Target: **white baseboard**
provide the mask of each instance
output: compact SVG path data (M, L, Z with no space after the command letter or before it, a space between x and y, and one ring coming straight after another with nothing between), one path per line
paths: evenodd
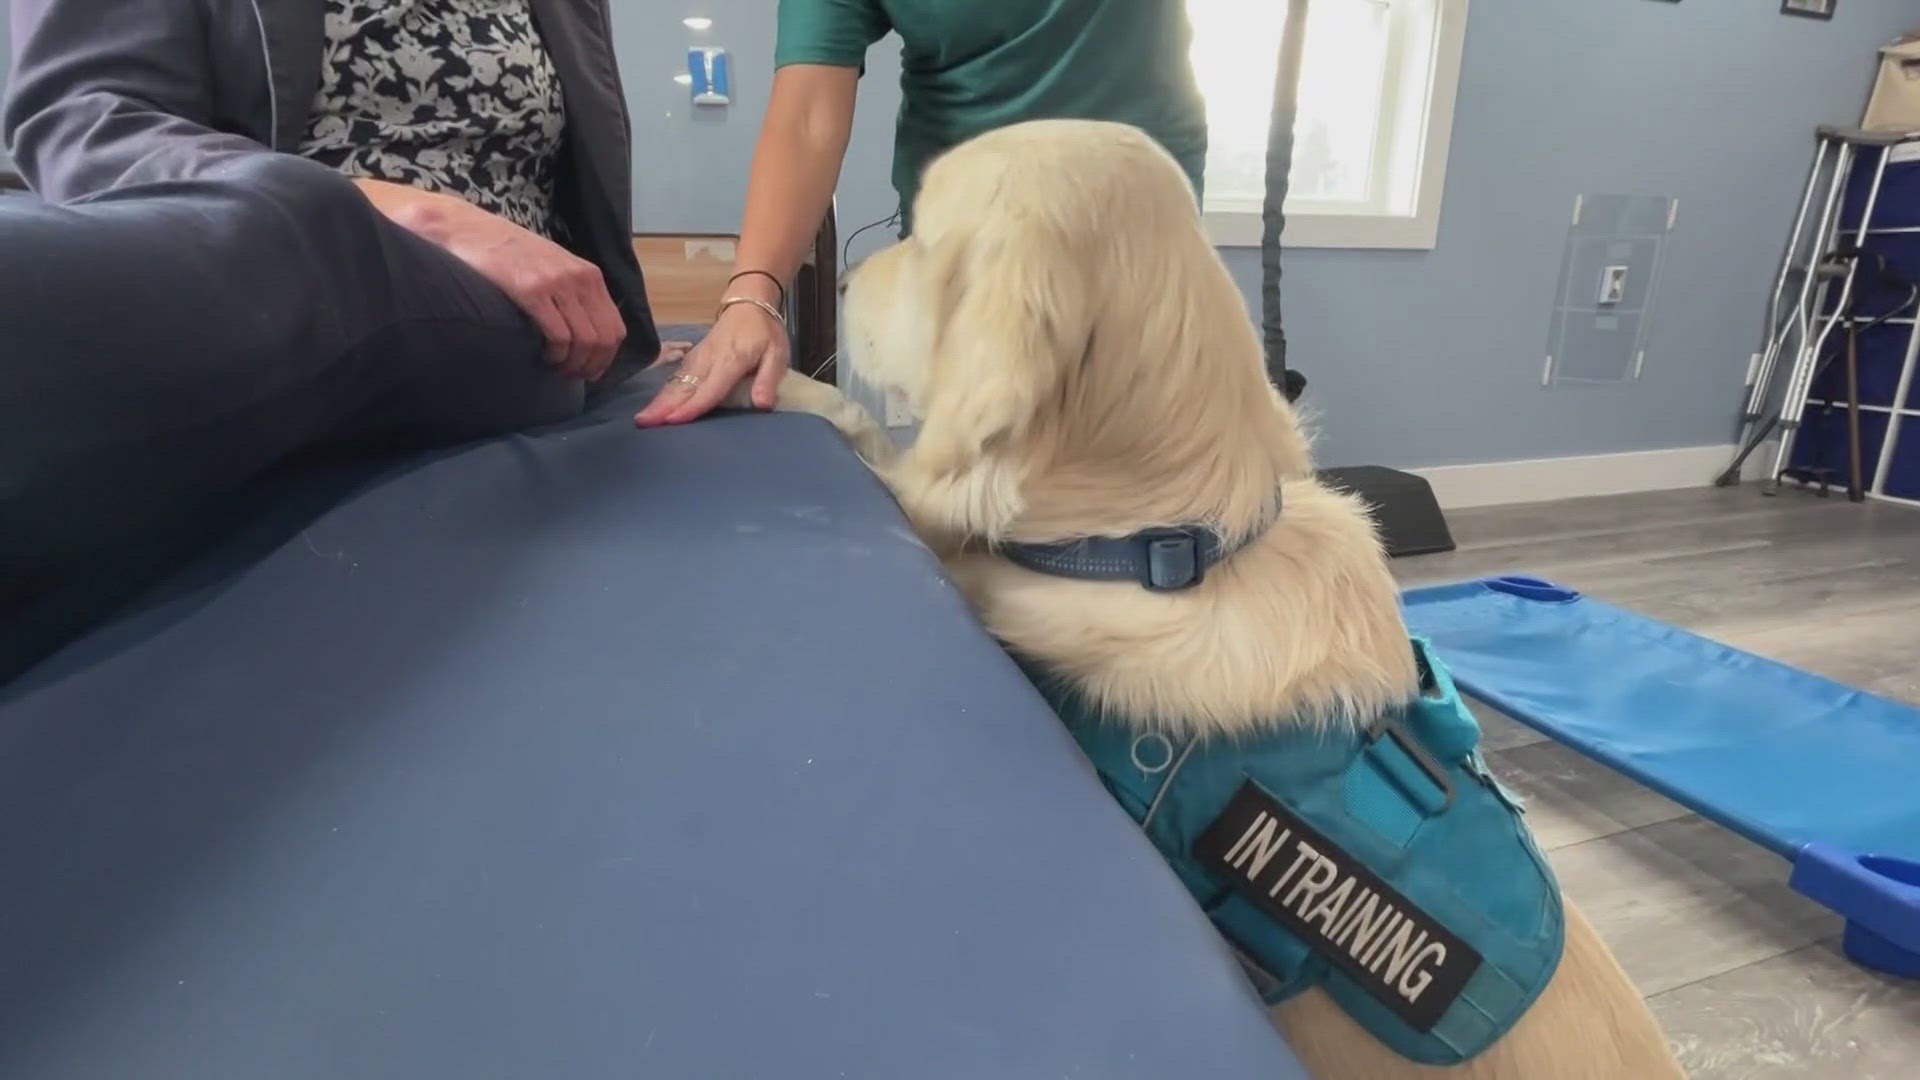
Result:
M1427 480L1443 510L1580 497L1709 486L1731 461L1736 449L1731 444L1596 455L1409 469ZM1742 476L1749 479L1764 474L1764 461L1771 461L1771 442L1750 455Z

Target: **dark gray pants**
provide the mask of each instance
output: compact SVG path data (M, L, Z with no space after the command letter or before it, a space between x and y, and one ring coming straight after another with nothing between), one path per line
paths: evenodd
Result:
M322 166L287 156L262 154L205 179L127 189L59 208L25 198L0 198L0 683L9 659L77 629L139 583L141 566L156 566L207 533L255 478L307 455L442 444L566 418L580 411L584 390L546 368L541 334L502 293L445 252L384 220L348 181Z

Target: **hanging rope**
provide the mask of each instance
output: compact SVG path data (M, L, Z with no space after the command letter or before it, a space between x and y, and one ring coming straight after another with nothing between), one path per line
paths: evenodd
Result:
M1301 375L1289 371L1280 300L1281 254L1280 240L1284 225L1283 206L1287 195L1294 140L1293 136L1309 0L1289 0L1280 43L1267 150L1262 245L1262 287L1263 331L1268 372L1271 380L1292 400L1298 397L1306 382Z

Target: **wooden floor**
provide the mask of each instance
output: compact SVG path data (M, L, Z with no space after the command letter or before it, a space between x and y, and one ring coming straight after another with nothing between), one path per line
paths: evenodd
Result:
M1506 719L1482 712L1493 769L1528 798L1531 822L1570 895L1587 913L1649 1001L1694 1080L1913 1080L1920 1075L1920 983L1874 977L1838 954L1839 919L1787 889L1783 860ZM1709 637L1908 702L1920 704L1920 509L1787 492L1771 499L1752 486L1730 490L1696 490L1460 511L1449 516L1459 551L1396 561L1396 575L1409 586L1515 570L1532 572Z

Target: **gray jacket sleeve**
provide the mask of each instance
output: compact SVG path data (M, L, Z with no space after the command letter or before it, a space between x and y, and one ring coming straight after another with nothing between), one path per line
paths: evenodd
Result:
M11 93L0 115L0 132L19 172L42 197L58 203L133 184L189 178L230 163L235 156L266 152L260 142L211 127L213 84L202 4L188 0L12 0L13 75Z

